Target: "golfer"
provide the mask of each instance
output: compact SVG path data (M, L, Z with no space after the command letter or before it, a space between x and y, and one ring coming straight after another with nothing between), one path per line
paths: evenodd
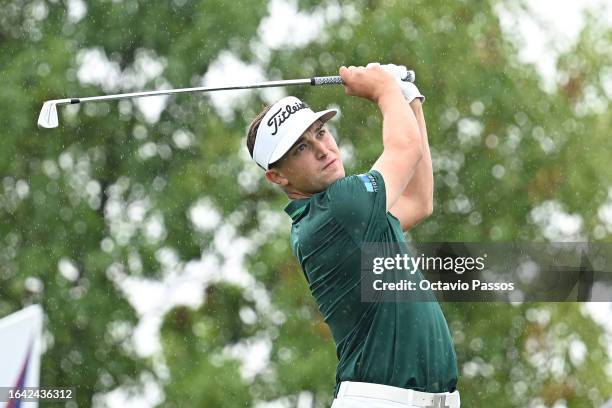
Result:
M377 105L383 117L382 134L383 151L368 173L346 177L341 155L336 142L325 123L338 112L334 109L315 112L296 97L288 96L262 111L249 126L247 145L252 157L265 171L266 178L281 188L291 200L285 209L292 220L291 244L321 313L331 330L336 346L338 360L333 408L381 408L385 407L458 408L460 404L457 382L456 358L448 327L438 302L361 302L361 249L365 243L405 243L403 232L432 213L433 177L425 124L421 106L423 98L414 84L399 81L406 67L373 63L365 67L341 67L340 71L346 94L367 99Z

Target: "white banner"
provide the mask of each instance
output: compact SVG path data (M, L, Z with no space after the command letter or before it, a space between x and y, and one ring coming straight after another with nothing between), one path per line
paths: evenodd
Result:
M7 387L16 390L26 387L39 387L43 311L39 305L32 305L22 310L0 319L0 387ZM11 408L16 407L31 408L39 406L36 402L25 402L12 400L8 402L0 402L0 408Z

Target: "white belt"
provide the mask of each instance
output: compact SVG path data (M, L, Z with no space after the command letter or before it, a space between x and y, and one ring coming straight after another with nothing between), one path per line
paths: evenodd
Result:
M425 408L460 408L460 397L458 391L442 393L433 393L421 392L410 389L406 389L385 385L361 382L353 382L343 381L340 386L337 398L348 397L374 398L406 404L410 404Z

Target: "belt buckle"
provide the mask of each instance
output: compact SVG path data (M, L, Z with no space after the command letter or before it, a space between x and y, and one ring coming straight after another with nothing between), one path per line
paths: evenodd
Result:
M429 406L424 407L426 408L450 408L450 406L446 404L446 395L444 394L435 394L433 397L433 405Z

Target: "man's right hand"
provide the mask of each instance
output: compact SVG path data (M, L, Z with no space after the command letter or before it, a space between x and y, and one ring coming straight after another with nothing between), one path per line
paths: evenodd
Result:
M370 63L365 67L361 66L357 67L351 66L347 68L344 66L340 67L339 73L343 81L346 94L348 95L361 97L372 101L378 104L385 95L401 92L400 88L392 74L388 72L377 63Z

